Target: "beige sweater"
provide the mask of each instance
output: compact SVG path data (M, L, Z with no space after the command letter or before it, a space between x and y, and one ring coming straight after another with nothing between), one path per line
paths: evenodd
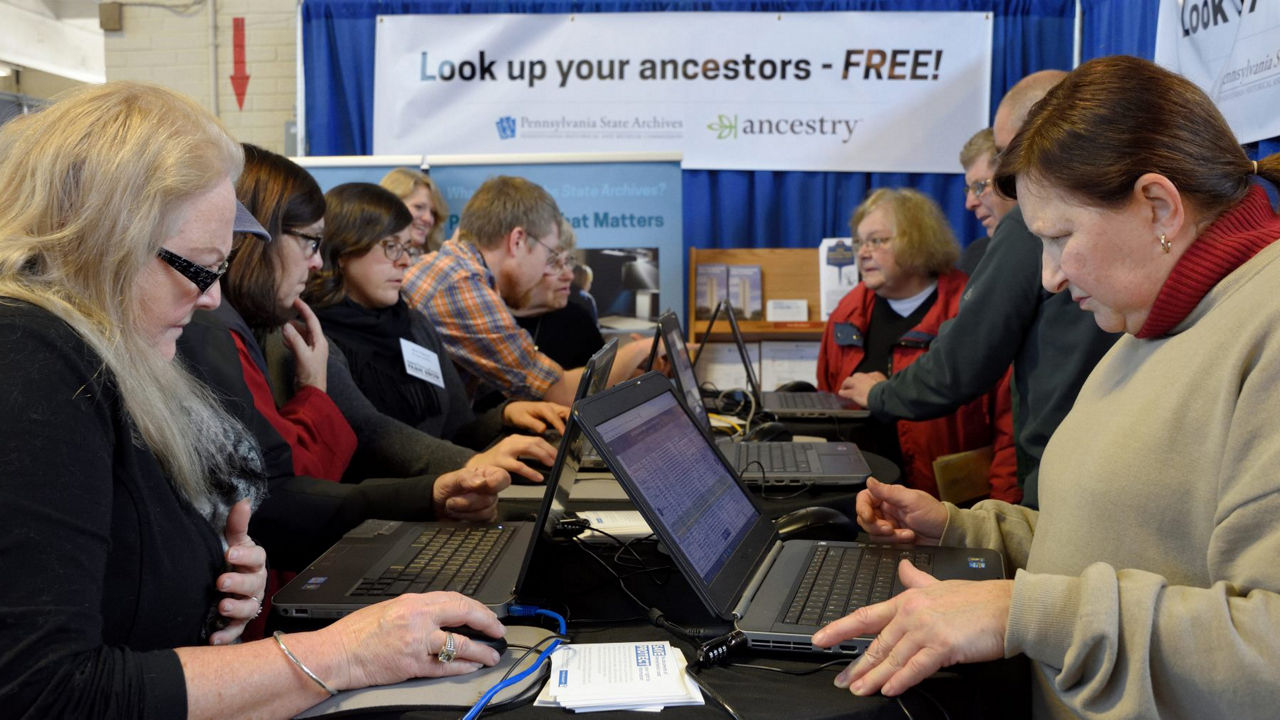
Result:
M1049 443L1041 467L1040 513L990 500L967 512L950 507L950 523L942 543L993 547L1005 551L1016 576L1006 641L1006 654L1024 653L1033 660L1035 718L1280 718L1280 243L1275 243L1223 279L1169 336L1154 341L1123 337L1090 375L1074 406Z

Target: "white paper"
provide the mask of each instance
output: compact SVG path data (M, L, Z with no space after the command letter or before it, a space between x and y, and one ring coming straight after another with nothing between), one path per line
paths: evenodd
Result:
M444 385L439 359L436 353L408 340L401 338L400 340L406 371L410 375L434 384L443 389Z
M771 390L784 383L795 381L803 381L816 385L816 366L820 343L815 341L761 341L760 365L761 371L760 378L763 391Z
M703 704L700 690L687 679L685 657L667 642L651 642L572 644L562 646L552 657L551 677L536 700L535 705L564 707L579 711L596 711L616 709L635 709L652 710L671 705Z
M841 264L847 261L849 252L856 256L856 251L852 251L852 239L848 237L823 238L819 248L819 273L821 313L820 318L825 322L845 295L860 281L857 265L853 263ZM829 256L836 247L842 256L841 260L836 260L839 266L830 264Z
M721 391L736 389L749 390L746 374L736 344L730 343L707 343L699 359L695 370L700 383L709 384ZM760 343L750 342L746 344L747 353L753 364L753 368L759 378L760 366Z

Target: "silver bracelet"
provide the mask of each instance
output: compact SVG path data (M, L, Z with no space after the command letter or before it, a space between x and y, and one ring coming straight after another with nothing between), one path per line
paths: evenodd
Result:
M282 639L284 633L278 630L273 633L273 637L276 643L291 662L307 676L324 690L331 696L339 694L327 684L311 670L298 659L284 644Z

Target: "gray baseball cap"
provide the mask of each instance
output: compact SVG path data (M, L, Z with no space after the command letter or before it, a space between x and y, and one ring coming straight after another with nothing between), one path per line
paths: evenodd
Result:
M265 242L269 242L272 240L271 236L246 207L238 200L236 202L236 212L233 231L237 233L249 233L256 236Z

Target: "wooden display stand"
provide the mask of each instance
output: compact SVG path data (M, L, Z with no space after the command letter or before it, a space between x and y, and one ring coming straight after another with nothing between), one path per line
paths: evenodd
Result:
M688 313L690 342L700 342L706 330L706 319L696 320L696 278L699 263L721 263L731 265L759 265L762 269L762 293L764 302L773 299L803 299L808 301L808 318L806 322L738 321L746 341L775 340L820 340L825 323L820 320L820 303L818 273L818 248L691 249L688 267L689 273ZM712 331L710 341L732 341L728 321L720 317Z

